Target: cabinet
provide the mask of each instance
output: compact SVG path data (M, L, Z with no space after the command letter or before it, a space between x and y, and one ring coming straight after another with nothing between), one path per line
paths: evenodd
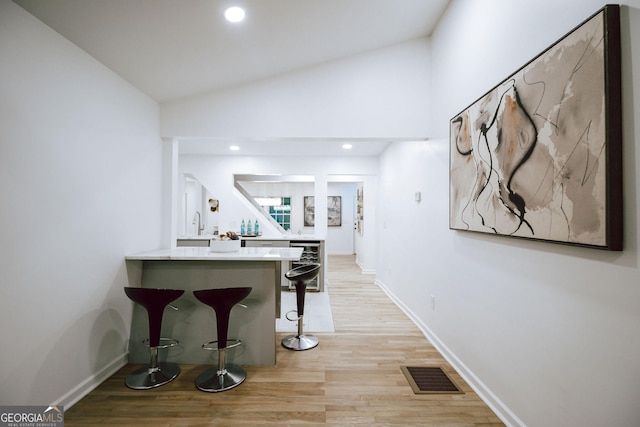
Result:
M182 239L178 238L177 241L177 247L208 247L209 245L209 239L192 239L194 238L186 239Z
M242 239L242 246L247 247L289 247L289 240L268 240L258 239L254 240L250 239ZM288 286L288 282L284 274L289 270L287 268L289 264L288 262L283 262L280 271L280 279L281 287L285 287Z
M248 247L289 247L289 240L266 240L258 239L260 240L243 239L243 246Z

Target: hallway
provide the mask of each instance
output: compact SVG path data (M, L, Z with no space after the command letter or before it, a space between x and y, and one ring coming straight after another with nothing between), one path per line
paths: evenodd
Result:
M224 393L210 394L196 390L193 379L206 367L200 366L182 366L182 374L172 383L154 390L136 391L125 388L124 378L133 368L132 364L126 366L65 413L65 426L208 426L235 425L258 426L276 425L281 426L307 425L362 426L387 425L410 426L503 426L498 418L448 365L420 331L374 282L374 276L361 274L352 256L329 256L328 286L335 332L314 334L321 340L318 348L297 353L277 346L277 365L270 367L245 367L248 377L239 387ZM465 394L414 394L400 368L404 366L440 365L463 390ZM287 334L279 332L278 339Z

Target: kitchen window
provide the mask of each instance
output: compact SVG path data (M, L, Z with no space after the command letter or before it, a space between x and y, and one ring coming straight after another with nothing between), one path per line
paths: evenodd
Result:
M256 197L255 199L270 215L284 230L290 230L291 226L291 214L290 197Z

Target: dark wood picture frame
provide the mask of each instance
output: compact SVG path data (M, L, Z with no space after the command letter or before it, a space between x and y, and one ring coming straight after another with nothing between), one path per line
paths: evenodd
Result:
M618 5L607 5L597 12L450 120L449 229L462 230L611 250L623 250L621 58L620 37L620 11Z

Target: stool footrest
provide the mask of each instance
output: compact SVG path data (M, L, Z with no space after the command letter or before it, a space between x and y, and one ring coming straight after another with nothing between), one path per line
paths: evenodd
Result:
M290 310L285 314L285 318L290 321L295 322L299 320L301 316L299 315L298 314L297 310ZM291 313L295 313L296 315L296 317L294 318L290 318L289 315Z
M179 345L179 340L170 338L160 338L160 342L157 348L162 349L164 349L172 347ZM147 338L142 341L142 342L145 346L149 347L149 341L151 341Z
M202 349L204 350L213 351L217 351L221 350L217 347L218 340L214 341L211 341L206 343L202 345ZM228 349L236 347L242 344L242 341L238 339L228 339L227 341L227 345L224 349Z

